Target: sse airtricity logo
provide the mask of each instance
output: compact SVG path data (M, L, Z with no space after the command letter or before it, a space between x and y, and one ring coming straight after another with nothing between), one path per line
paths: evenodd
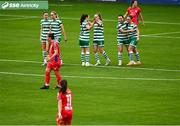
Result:
M2 9L5 9L9 7L9 2L5 2L1 5Z

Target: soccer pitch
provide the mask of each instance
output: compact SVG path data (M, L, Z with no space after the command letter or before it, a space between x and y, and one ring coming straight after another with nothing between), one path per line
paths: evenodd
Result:
M145 27L139 26L141 35L139 44L138 46L141 58L143 64L139 66L127 67L128 59L126 51L124 49L123 60L123 66L119 67L117 57L116 27L118 14L124 14L129 4L117 3L99 3L61 2L60 4L50 3L49 12L53 10L57 11L64 24L68 39L68 42L61 41L61 49L65 65L61 67L60 71L63 78L68 80L69 85L73 92L73 107L74 111L72 125L128 125L132 124L137 125L157 125L180 124L180 57L180 18L177 14L180 10L179 6L173 5L140 5L145 22ZM56 125L55 119L57 111L57 103L56 98L57 90L51 89L55 86L56 82L53 71L51 77L50 90L42 90L38 89L44 84L44 67L41 66L42 57L41 52L41 47L39 39L40 21L43 10L0 10L0 101L0 125ZM82 67L80 61L79 32L80 28L79 24L79 20L82 13L89 13L92 20L94 13L101 12L103 17L105 33L105 48L111 60L110 66L106 66L102 65L98 67ZM92 45L92 38L91 41L91 53L90 62L94 64L95 60ZM102 56L102 64L106 64Z

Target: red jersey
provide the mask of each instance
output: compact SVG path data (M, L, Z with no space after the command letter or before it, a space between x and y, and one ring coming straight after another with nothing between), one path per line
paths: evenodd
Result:
M72 94L70 89L68 89L67 93L63 94L61 93L63 92L58 92L57 97L58 102L60 99L62 102L62 112L65 111L73 110L72 109Z
M55 64L59 64L60 62L60 49L58 43L52 40L51 43L49 50L49 54L50 58L54 53L56 49L58 52L58 53L50 62L50 63Z
M128 15L129 15L133 17L132 22L136 24L137 26L138 24L138 17L141 12L141 9L139 7L135 7L135 8L130 7L127 9Z

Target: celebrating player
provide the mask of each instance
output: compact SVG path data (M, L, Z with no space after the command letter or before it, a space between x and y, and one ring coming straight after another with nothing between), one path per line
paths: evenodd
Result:
M43 12L43 19L41 21L40 38L41 42L42 50L43 61L44 61L42 65L46 65L47 64L46 60L45 60L47 56L46 45L47 39L47 35L50 31L50 20L48 18L48 12Z
M142 22L142 26L144 26L144 21L143 17L141 13L141 10L138 6L138 1L136 0L132 0L131 5L132 6L128 8L124 16L125 19L128 15L133 17L132 20L132 22L136 24L138 27L138 18L140 15L140 18ZM138 34L137 39L138 41L139 39L139 31L137 28L137 34L138 32L137 36Z
M49 33L48 36L48 42L50 47L49 48L49 57L48 55L46 59L48 63L47 64L45 72L45 84L39 89L49 89L50 75L51 70L54 70L54 72L56 76L57 82L57 84L58 86L61 80L61 76L59 72L60 64L61 66L60 57L60 49L58 43L54 41L54 33Z
M96 62L95 66L102 64L100 62L100 61L98 53L98 49L100 53L103 54L103 55L106 60L106 64L104 65L109 65L110 61L110 60L106 52L103 47L104 47L104 32L102 18L100 14L95 14L94 17L94 35L93 44L95 56Z
M118 45L117 43L118 47L118 65L121 66L122 64L122 58L123 46L124 44L127 50L128 53L128 48L129 44L128 37L127 33L121 32L121 30L119 29L124 28L122 29L127 30L126 25L124 22L124 18L123 15L118 15L118 19L117 32L117 39Z
M126 65L134 65L141 64L139 54L137 50L137 43L138 45L137 38L137 25L132 22L132 16L128 16L127 19L127 28L125 29L122 27L120 30L120 31L128 34L129 48L128 46L129 58L130 62ZM135 53L136 58L137 62L134 62L133 59L133 53Z
M52 20L51 23L50 27L51 25L50 29L51 27L51 32L54 33L55 39L59 44L61 42L62 34L63 34L65 42L67 41L67 38L63 23L62 22L59 18L58 20L58 16L56 12L54 11L53 12L52 10L51 15ZM62 54L60 54L61 64L63 64L62 58Z
M80 21L80 33L79 40L79 44L81 48L81 58L82 66L90 66L89 60L90 54L89 46L90 44L90 29L91 29L93 25L94 24L89 21L89 15L87 14L82 14Z
M73 111L72 106L72 93L70 89L69 89L67 85L67 81L66 80L62 80L60 83L60 89L58 93L57 92L58 108L58 113L56 119L57 124L58 126L63 125L71 125Z

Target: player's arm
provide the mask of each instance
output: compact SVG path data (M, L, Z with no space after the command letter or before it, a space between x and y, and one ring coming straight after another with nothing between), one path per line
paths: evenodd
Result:
M64 37L65 43L67 40L67 38L66 33L64 27L64 25L62 23L61 26L60 26L62 30L62 33Z
M126 13L124 14L124 18L125 20L128 15L128 11L126 11Z
M41 24L40 33L40 39L41 41L41 37L42 29L43 29Z
M140 19L142 22L142 26L144 26L144 20L141 12L139 13Z
M62 100L58 100L58 115L61 120L62 118L61 112L62 110Z
M94 23L94 21L92 22L90 22L90 20L86 26L87 29L91 29L93 27Z
M56 49L55 48L54 53L51 57L47 57L47 62L51 60L58 54L58 50Z

